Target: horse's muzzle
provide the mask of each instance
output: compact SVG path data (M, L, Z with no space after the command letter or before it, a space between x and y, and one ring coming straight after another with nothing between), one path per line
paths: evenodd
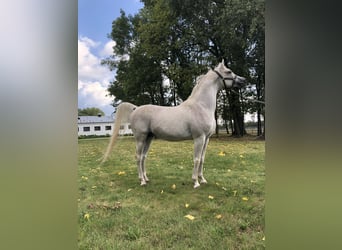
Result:
M234 79L233 87L241 88L246 86L247 85L247 81L246 78L238 76Z

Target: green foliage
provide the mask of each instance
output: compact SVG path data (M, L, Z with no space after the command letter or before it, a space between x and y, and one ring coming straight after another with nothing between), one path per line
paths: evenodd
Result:
M110 37L115 37L116 46L114 48L114 52L117 54L121 55L129 53L130 49L130 44L132 41L132 28L133 28L130 22L130 18L126 16L124 11L120 9L120 17L115 20L112 25L112 31L110 35Z
M78 109L78 116L96 116L100 114L100 115L104 116L106 114L100 109L95 107L91 107L91 108Z
M146 163L150 181L147 186L141 188L135 163L135 146L133 137L121 137L108 161L100 166L99 162L108 143L108 139L79 140L79 198L78 203L79 225L79 239L78 244L80 249L239 249L265 249L264 233L265 177L264 154L264 142L248 139L234 139L230 137L212 138L209 144L206 157L204 173L209 183L193 190L191 177L193 165L192 159L193 141L169 142L157 140L153 141ZM185 218L186 214L194 216L193 221Z

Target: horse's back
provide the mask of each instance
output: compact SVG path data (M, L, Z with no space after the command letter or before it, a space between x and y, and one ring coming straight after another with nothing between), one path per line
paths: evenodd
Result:
M203 110L197 105L188 105L184 103L175 107L168 107L152 105L146 105L136 108L131 115L131 125L133 132L136 136L141 135L145 136L151 133L156 138L174 141L192 139L201 136L210 136L214 131L216 125L215 122L214 115Z
M191 117L191 112L185 107L178 106L174 107L170 107L151 105L144 105L139 107L132 113L131 118L131 125L132 129L135 134L140 133L149 134L153 134L157 138L168 140L180 140L191 139L192 137L190 125Z

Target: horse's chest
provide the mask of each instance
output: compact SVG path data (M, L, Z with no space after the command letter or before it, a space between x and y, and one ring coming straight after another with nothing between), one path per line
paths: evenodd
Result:
M215 132L216 124L215 119L211 119L201 120L200 119L193 123L192 130L193 134L201 134L210 135L214 133Z
M216 123L215 119L212 119L209 130L209 133L212 134L215 132L216 124Z

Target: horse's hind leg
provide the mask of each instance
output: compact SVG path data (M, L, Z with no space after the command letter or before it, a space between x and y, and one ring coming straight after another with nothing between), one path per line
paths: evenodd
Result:
M146 182L149 181L149 180L146 175L145 162L146 155L148 151L150 145L153 138L153 137L142 135L136 137L136 157L138 173L139 178L141 181L141 186L146 185Z
M150 146L153 138L154 137L149 135L146 139L145 142L143 150L142 168L142 170L143 176L146 182L150 181L149 180L146 173L145 160L147 156L148 151L150 147Z
M136 139L136 158L138 173L139 178L141 182L141 186L146 185L146 181L143 172L143 165L144 157L143 153L144 145L144 140L142 140Z

